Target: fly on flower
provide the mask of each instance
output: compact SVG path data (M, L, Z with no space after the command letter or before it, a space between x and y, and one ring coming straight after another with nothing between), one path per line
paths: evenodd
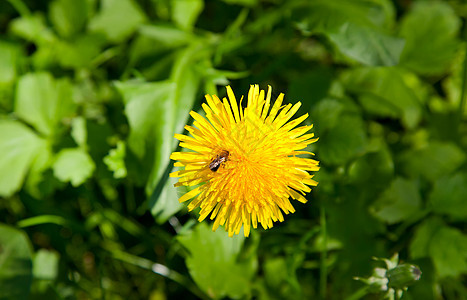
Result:
M225 150L222 150L211 162L209 165L209 169L214 172L216 172L222 163L226 161L229 155L229 152Z
M206 118L193 111L189 113L194 118L193 126L184 126L191 136L176 134L175 138L180 139L180 146L192 151L172 153L171 158L176 161L175 165L184 169L171 173L170 177L181 177L175 186L195 187L178 199L182 202L192 199L188 207L190 211L200 206L200 222L210 215L210 219L214 220L213 231L223 225L230 235L238 234L243 226L245 236L249 235L251 227L256 228L259 222L264 229L272 228L274 221L284 221L283 214L296 212L289 199L294 199L304 203L308 200L304 197L317 183L310 172L319 170L318 161L307 157L315 154L304 150L308 145L317 141L313 133L308 133L313 125L299 125L308 117L308 113L291 121L302 103L282 105L284 94L280 94L275 102L271 101L271 86L266 93L257 85L250 87L246 108L242 108L242 97L239 105L231 88L227 86L227 97L221 100L215 95L206 95L206 103L202 104Z

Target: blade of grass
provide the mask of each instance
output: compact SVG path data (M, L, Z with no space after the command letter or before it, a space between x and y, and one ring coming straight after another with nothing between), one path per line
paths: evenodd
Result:
M115 259L137 266L144 269L149 270L157 274L172 280L178 283L183 286L189 290L195 295L201 299L209 299L209 297L202 292L193 282L184 276L177 272L170 269L164 265L157 263L155 263L147 259L130 254L123 251L112 249L111 250L107 249Z

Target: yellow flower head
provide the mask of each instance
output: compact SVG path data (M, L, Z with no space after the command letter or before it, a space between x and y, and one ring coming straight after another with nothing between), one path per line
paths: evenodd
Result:
M202 104L207 120L193 110L189 113L195 119L193 126L184 126L191 136L176 134L175 138L180 140L180 146L192 150L191 152L173 152L170 158L177 161L174 165L185 169L171 173L170 177L181 177L175 186L198 186L182 196L178 201L182 202L193 199L188 206L189 211L201 207L199 221L203 220L210 214L211 220L215 219L213 230L217 229L220 225L224 225L230 236L238 234L243 224L245 237L249 235L251 224L256 229L258 222L266 229L273 227L273 221L284 221L282 211L286 214L295 211L289 200L289 196L303 203L307 201L304 195L312 190L308 187L317 185L308 171L319 171L318 161L297 156L314 154L303 150L318 139L311 133L307 133L313 125L296 127L307 118L307 114L289 122L302 103L282 105L284 94L280 94L275 102L271 104L271 86L266 94L256 84L249 89L247 107L243 109L241 105L243 96L239 106L231 88L227 86L228 99L221 100L215 95L206 95L207 104Z

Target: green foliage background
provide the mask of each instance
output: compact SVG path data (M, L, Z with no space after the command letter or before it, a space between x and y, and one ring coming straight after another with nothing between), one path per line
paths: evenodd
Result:
M402 260L420 265L423 277L404 294L404 299L467 299L467 130L465 96L467 69L465 33L467 6L464 1L352 0L10 0L0 2L0 222L0 299L104 299L188 299L205 298L306 299L347 299L364 285L352 278L369 276L374 265L370 257L389 257L398 251ZM222 228L213 234L208 224L196 222L196 212L192 214L176 201L183 190L173 188L169 155L178 145L172 134L182 132L190 110L199 110L205 93L225 95L224 85L230 84L238 96L246 94L251 83L285 93L287 102L303 101L300 114L309 112L320 140L312 147L322 165L316 177L320 183L308 197L308 204L292 203L298 211L270 230L256 229L247 240L241 236L229 238ZM379 299L382 295L372 294L368 299Z

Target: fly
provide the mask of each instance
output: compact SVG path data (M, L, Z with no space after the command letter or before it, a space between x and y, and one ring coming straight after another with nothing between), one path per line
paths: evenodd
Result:
M215 172L219 169L220 165L228 159L229 153L227 150L223 150L210 162L209 166L209 169L214 172Z

